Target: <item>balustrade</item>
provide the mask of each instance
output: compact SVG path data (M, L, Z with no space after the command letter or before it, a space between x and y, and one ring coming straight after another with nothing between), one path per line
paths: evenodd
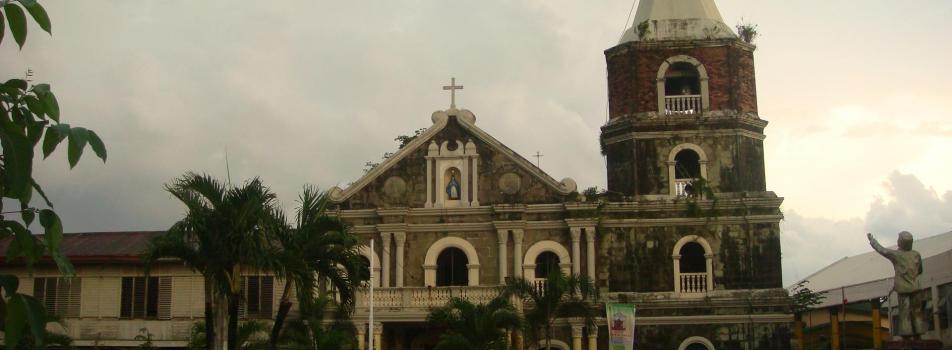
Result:
M708 275L705 271L701 273L680 273L679 284L680 282L680 291L684 294L691 294L706 293L708 284Z
M702 108L702 100L701 95L678 95L674 96L665 96L665 110L667 115L680 114L696 114L701 112Z

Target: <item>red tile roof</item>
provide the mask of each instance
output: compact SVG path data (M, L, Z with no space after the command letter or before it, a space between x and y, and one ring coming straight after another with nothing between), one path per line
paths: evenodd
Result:
M97 232L69 233L65 234L61 246L61 250L73 263L90 262L138 262L142 253L148 245L149 240L164 233L164 231L129 231L125 232ZM6 252L10 239L0 241L0 252ZM6 264L5 259L0 259L0 265Z

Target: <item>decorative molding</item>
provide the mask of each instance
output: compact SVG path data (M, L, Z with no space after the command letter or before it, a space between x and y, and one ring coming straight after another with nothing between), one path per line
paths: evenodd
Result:
M715 350L714 345L707 339L703 337L697 336L693 336L684 340L679 346L678 350L686 350L690 345L695 344L700 344L704 346L709 350Z
M473 245L468 241L459 237L444 237L431 245L428 249L425 256L423 265L424 271L424 284L427 286L436 286L436 281L437 259L440 253L447 248L457 248L463 251L467 257L468 279L468 286L479 286L479 268L480 264L478 254Z

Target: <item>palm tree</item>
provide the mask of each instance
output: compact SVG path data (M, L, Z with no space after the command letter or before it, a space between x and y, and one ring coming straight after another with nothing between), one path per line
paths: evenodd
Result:
M337 291L340 302L345 311L351 309L354 303L355 290L361 283L369 278L369 268L359 252L359 242L356 236L351 234L348 225L338 218L326 215L330 202L327 193L307 185L299 197L299 206L296 212L296 227L279 230L278 238L281 248L281 275L286 281L279 308L271 333L270 343L271 349L276 349L281 331L286 317L292 305L290 294L295 287L300 300L314 296L314 289L318 285L317 280L327 281Z
M312 299L311 303L302 303L301 310L301 317L290 321L286 330L282 335L281 340L283 347L292 350L350 350L355 348L352 325L338 320L330 324L324 322L325 312L330 309L331 300L324 296ZM346 311L338 308L337 312Z
M236 342L238 350L261 350L266 349L267 345L265 338L267 334L268 327L264 322L257 320L250 320L239 323L236 334ZM206 346L207 341L205 332L206 326L204 322L200 321L193 324L186 348L190 350L203 350Z
M157 237L151 241L143 258L147 269L159 259L166 257L178 258L194 270L202 274L205 280L206 308L206 331L209 335L208 348L212 350L223 350L226 343L228 350L235 350L236 346L238 305L241 298L242 270L272 271L279 266L276 248L273 243L277 209L275 195L256 178L237 187L227 186L208 175L187 173L164 187L185 205L187 210L185 217L172 225L165 235Z
M532 282L522 278L510 279L506 284L504 295L514 295L531 303L531 309L525 312L526 328L534 340L539 338L537 333L541 327L547 350L551 348L552 324L556 318L565 317L582 317L587 324L593 324L594 316L594 310L593 306L598 297L598 291L593 282L587 276L575 275L569 276L556 269L549 273L546 279L538 282Z
M510 302L508 297L500 296L485 304L476 304L460 298L453 298L444 306L433 310L428 316L428 322L435 326L444 327L448 330L440 338L434 350L504 350L508 348L506 330L518 328L523 324L518 312Z

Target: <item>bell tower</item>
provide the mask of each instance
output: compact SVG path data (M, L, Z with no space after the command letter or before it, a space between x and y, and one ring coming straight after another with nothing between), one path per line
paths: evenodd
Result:
M601 129L602 148L607 158L608 190L625 196L660 198L690 195L701 178L716 192L761 192L766 190L763 147L765 120L758 117L753 53L755 46L740 39L723 21L713 0L641 0L632 27L626 30L619 43L606 51L610 119Z

